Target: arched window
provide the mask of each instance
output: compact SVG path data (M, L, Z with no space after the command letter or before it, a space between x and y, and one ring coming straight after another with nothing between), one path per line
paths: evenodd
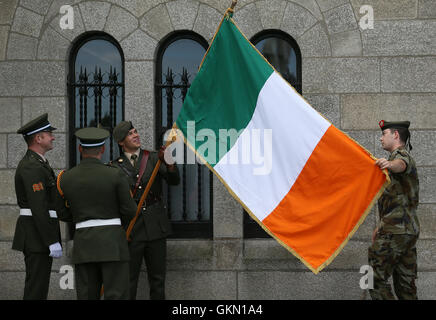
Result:
M253 37L251 41L262 54L277 71L302 95L302 87L301 70L302 66L301 61L301 53L298 44L291 36L280 30L264 30ZM269 236L244 210L244 238L264 238Z
M198 71L199 66L208 47L207 41L196 33L187 31L173 33L166 37L161 43L158 50L156 65L156 80L155 84L156 102L156 147L164 144L163 138L166 132L171 129L178 116L187 92ZM163 190L164 200L167 205L173 228L173 238L212 238L212 174L205 166L198 163L190 164L186 159L194 159L187 154L193 152L185 146L184 157L184 164L178 164L181 180L179 186L169 186L164 183Z
M279 30L264 30L253 37L251 41L262 54L273 66L300 94L302 93L301 78L301 53L297 42L290 36L284 32Z
M119 156L118 146L112 139L113 128L124 118L124 57L121 47L115 39L103 32L85 33L76 40L70 53L68 82L70 111L69 115L70 149L70 167L74 166L80 162L80 155L77 151L78 145L73 133L79 128L100 126L106 129L111 133L110 142L107 146L102 161L106 162Z

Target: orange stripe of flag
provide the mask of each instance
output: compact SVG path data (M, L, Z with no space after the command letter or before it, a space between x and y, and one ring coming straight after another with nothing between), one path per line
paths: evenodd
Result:
M374 161L364 149L335 127L330 126L311 155L292 188L270 215L263 220L264 225L277 237L299 255L302 259L316 270L332 257L348 238L362 217L370 208L378 192L386 180L385 174L376 166Z

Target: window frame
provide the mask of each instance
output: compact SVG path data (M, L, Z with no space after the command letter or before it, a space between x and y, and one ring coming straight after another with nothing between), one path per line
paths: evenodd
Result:
M154 144L156 148L162 143L161 138L167 129L171 129L162 126L162 122L163 112L162 108L163 104L163 99L159 85L163 83L162 75L163 73L162 67L163 57L167 48L173 43L179 40L183 40L188 39L196 42L204 48L206 53L209 47L209 43L200 35L190 30L178 30L170 33L158 43L155 59L155 74L154 78L155 100L155 135ZM168 238L187 239L213 239L213 174L209 171L210 178L209 183L209 194L210 212L209 221L170 221L174 232ZM173 123L177 119L172 119Z
M278 38L289 43L294 50L296 57L297 83L294 87L301 96L302 94L302 59L300 47L295 39L284 31L276 29L266 29L268 30L263 30L253 36L250 41L255 47L258 42L266 39L271 37Z
M75 88L73 85L75 82L75 76L76 72L75 67L77 55L82 46L91 41L96 40L104 40L109 42L115 46L120 54L121 62L122 85L121 88L122 91L121 96L121 112L122 118L120 121L124 120L125 116L125 59L123 51L117 40L107 33L100 31L88 31L90 32L85 32L78 36L74 41L69 54L67 84L69 109L68 116L68 138L70 154L69 155L69 169L77 165L76 161L77 153L76 143L74 135L74 131L76 130L75 122L76 114L76 97ZM111 136L112 138L112 131Z

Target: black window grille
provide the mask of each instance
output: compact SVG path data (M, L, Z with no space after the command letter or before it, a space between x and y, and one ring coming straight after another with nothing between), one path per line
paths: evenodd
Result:
M302 83L301 70L302 66L301 61L301 53L298 44L291 36L280 30L264 30L253 37L251 41L256 47L281 75L302 95ZM270 237L249 215L244 209L243 230L244 238L266 238Z
M119 150L117 144L113 141L112 132L117 123L124 119L124 58L122 50L117 41L109 35L102 32L88 32L81 35L75 42L70 52L68 84L69 102L69 125L70 167L74 166L80 162L80 155L77 151L78 143L74 137L74 132L80 128L101 126L110 132L110 141L106 148L102 161L106 162L119 156Z
M180 111L189 88L196 74L203 57L208 47L207 41L196 33L187 31L174 32L161 41L158 50L156 65L155 92L156 100L156 147L165 143L164 139L165 135L172 127ZM183 164L177 164L181 178L179 186L169 186L164 183L163 188L163 198L167 205L173 228L173 238L212 238L213 233L212 224L212 174L207 167L198 163L187 163L187 159L193 159L188 154L191 150L185 146L183 156L184 160Z

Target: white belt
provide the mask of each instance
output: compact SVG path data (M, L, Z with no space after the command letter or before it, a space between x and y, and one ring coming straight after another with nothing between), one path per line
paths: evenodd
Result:
M101 226L116 225L121 225L121 221L120 218L115 218L111 219L93 219L84 221L77 223L76 224L76 229L84 228Z
M25 208L20 208L20 215L25 216L32 216L32 212L31 209ZM52 210L49 210L49 214L51 218L57 218L57 214L56 211Z

